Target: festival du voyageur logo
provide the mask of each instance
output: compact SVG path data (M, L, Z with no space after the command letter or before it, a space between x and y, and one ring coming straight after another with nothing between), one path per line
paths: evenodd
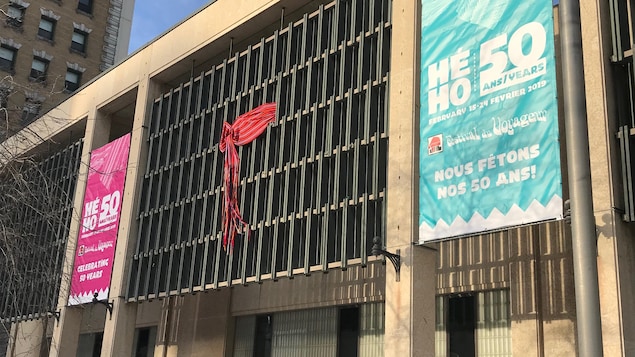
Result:
M439 153L443 151L443 134L439 134L428 138L428 155L431 155Z

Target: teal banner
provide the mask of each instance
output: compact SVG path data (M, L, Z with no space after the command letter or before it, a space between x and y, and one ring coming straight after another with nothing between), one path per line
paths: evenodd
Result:
M562 218L562 186L558 129L552 0L513 1L509 0L422 0L421 56L420 179L419 219L420 243L552 219Z

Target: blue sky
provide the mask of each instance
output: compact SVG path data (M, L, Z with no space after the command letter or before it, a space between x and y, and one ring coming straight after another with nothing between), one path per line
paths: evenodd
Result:
M133 17L131 35L128 53L133 52L165 31L203 6L212 0L136 0Z
M212 0L136 0L133 17L131 35L128 53L133 52L162 33L175 24L185 18ZM559 0L553 0L554 5L558 4Z

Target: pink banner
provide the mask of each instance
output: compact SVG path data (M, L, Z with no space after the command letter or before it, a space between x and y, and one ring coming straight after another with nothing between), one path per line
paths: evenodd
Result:
M117 236L124 185L130 145L130 133L92 152L90 162L83 208L82 218L75 257L71 283L71 288L68 305L75 305L92 302L95 292L98 300L106 300L108 295Z

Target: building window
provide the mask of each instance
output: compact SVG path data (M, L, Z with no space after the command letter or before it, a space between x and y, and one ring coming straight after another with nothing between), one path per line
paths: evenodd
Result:
M440 357L463 356L511 356L511 323L509 309L509 290L494 290L484 292L447 296L438 296L436 300L436 320L435 355Z
M41 107L41 103L33 100L27 99L22 109L22 125L25 126L32 122L38 115Z
M338 356L359 356L359 351L360 323L360 312L359 307L340 308L339 314L338 347Z
M92 14L93 1L91 0L79 0L77 9L82 12L86 13L87 14Z
M13 73L15 64L15 60L17 55L17 49L7 46L0 46L0 69L8 72Z
M88 34L87 33L77 29L75 29L72 35L71 50L83 54L85 54L86 50L86 42Z
M96 333L80 334L79 337L77 351L76 356L95 357L99 357L101 353L102 344L103 338L103 332L98 332Z
M66 73L65 80L65 89L68 91L74 91L78 89L80 85L81 79L81 72L73 70L69 68Z
M24 7L17 4L12 3L8 5L7 13L7 17L6 21L8 25L18 28L22 26L25 9Z
M475 356L475 341L476 319L476 310L475 297L470 295L466 296L452 297L448 299L447 333L449 342L449 350L450 356Z
M261 315L256 317L256 327L254 339L254 347L253 351L254 357L267 357L271 356L272 346L272 340L273 330L272 332L273 316L271 315Z
M135 330L134 343L133 347L133 351L135 357L150 357L154 355L154 348L156 341L157 328L156 327L151 327L139 328Z
M31 71L29 77L30 80L42 83L46 83L47 70L49 65L49 61L43 58L38 57L34 57L32 63Z
M371 303L357 306L316 309L284 312L255 316L244 316L236 319L235 334L233 357L266 357L282 355L297 356L335 356L339 357L360 356L378 356L383 350L383 337L385 333L384 318L384 303Z
M45 40L49 41L53 41L56 22L54 19L49 18L45 16L42 16L40 22L38 32L38 37Z

